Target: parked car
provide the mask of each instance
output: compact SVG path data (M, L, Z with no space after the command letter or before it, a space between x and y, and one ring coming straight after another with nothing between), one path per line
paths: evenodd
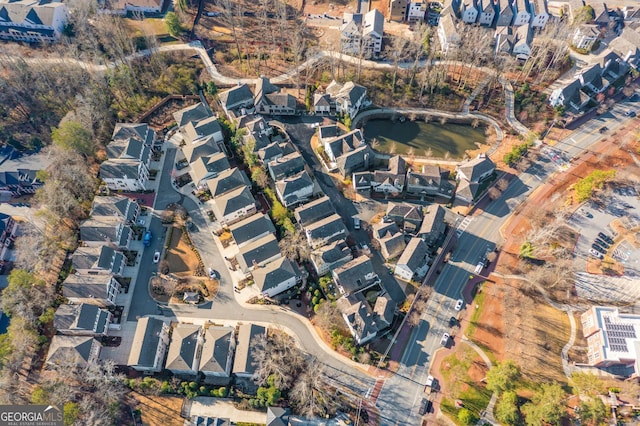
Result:
M432 406L432 402L426 399L422 399L419 409L419 415L424 415L429 412L430 412Z
M596 238L595 243L606 249L609 249L610 247L610 245L602 240L598 238Z
M624 114L624 116L629 117L634 117L636 116L636 112L631 110L630 111L626 111Z
M603 259L603 255L599 252L591 248L590 250L589 248L589 254L599 259Z
M593 218L593 215L585 209L584 208L580 208L579 211L582 215L588 218Z
M434 383L435 379L432 375L429 375L425 384L425 386L430 387L432 387L433 383Z
M449 342L450 336L448 333L444 333L441 339L441 342L440 342L442 346L446 346Z
M603 254L606 254L607 251L602 247L595 243L590 247L595 250Z
M610 245L611 245L615 242L614 241L611 237L607 235L602 232L598 232L598 237L605 241Z
M359 217L355 216L353 218L354 229L357 230L361 229L361 222Z
M208 268L208 274L210 279L214 279L219 278L219 274L214 269L210 268Z
M153 260L154 263L158 263L160 259L160 253L159 251L155 251L154 255Z
M218 12L208 12L204 14L208 17L216 17L220 16L220 13Z
M460 299L456 301L455 307L454 307L456 311L460 311L461 310L464 303L465 302L461 299Z
M599 133L602 133L600 134L604 133L609 130L607 126L603 126L599 129Z

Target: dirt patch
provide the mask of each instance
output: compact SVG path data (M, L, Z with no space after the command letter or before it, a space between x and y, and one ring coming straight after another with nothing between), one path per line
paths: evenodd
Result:
M132 391L129 395L135 402L134 410L139 410L143 425L183 426L185 420L180 416L183 399L179 397L157 396L146 396Z
M561 356L562 347L567 343L570 333L570 327L566 314L529 296L519 287L521 281L507 281L497 278L494 286L484 290L489 292L488 301L502 299L501 321L488 309L484 309L474 336L483 336L481 343L495 353L497 358L510 359L519 363L526 379L538 382L547 380L566 381L562 367ZM505 331L500 339L496 333L491 333L490 324L497 324ZM482 334L485 329L487 335Z
M468 336L477 344L481 347L486 348L497 360L501 361L505 359L504 337L505 333L504 320L504 307L505 289L501 286L489 282L485 282L479 292L484 293L483 303L481 307L482 311L472 336ZM472 305L468 308L471 314L476 305ZM462 327L466 327L463 322Z
M188 243L188 240L182 229L173 227L173 231L169 243L169 247L166 253L166 260L168 263L170 273L181 278L187 278L195 274L200 264L200 261L196 253Z

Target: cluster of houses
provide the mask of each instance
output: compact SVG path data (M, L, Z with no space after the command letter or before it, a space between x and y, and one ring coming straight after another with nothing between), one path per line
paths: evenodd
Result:
M328 197L322 193L301 155L281 136L274 136L274 131L264 118L253 114L261 109L247 86L238 86L220 94L220 99L227 114L237 125L237 129L245 129L243 144L253 149L262 166L273 181L276 195L284 207L294 210L295 220L302 230L312 251L311 261L319 277L331 273L335 287L339 294L345 320L358 343L365 343L380 331L388 328L393 320L395 305L388 296L380 296L373 307L364 299L363 292L381 283L368 256L348 247L346 241L348 232L343 220ZM240 220L225 224L239 250L233 259L228 258L232 269L238 269L253 280L254 284L264 296L273 297L302 282L306 275L296 263L282 256L275 233L275 227L267 215L260 212L244 215ZM330 105L342 113L353 115L365 104L366 90L361 86L348 83L343 86L334 82L329 85L326 95L316 96L332 99ZM348 149L362 147L362 153L370 153L370 148L364 142L359 129L343 139L350 147L340 154L337 148L330 150L333 159L349 176L352 167L364 166L358 161L346 160L349 156ZM261 79L255 91L264 93L273 92L267 79ZM328 126L320 131L329 132L329 127L337 137L338 131L336 126Z
M463 25L474 25L487 28L487 32L494 40L493 46L496 54L510 54L521 60L527 60L530 55L534 38L547 24L550 19L568 18L570 22L579 14L584 13L585 3L581 0L502 0L454 0L443 5L437 3L442 10L439 15L437 31L441 49L445 54L455 49L462 42ZM624 21L635 22L640 16L632 6L621 9L610 9L603 2L588 3L595 13L589 23L578 26L569 42L577 48L589 51L597 40L602 38L608 30L613 29L619 35ZM406 0L392 0L390 4L391 20L416 20L414 11L419 10L422 15L417 19L424 20L427 9L427 2L418 2L419 8Z
M597 105L599 102L598 98L610 88L614 82L625 76L630 69L629 64L623 60L616 53L612 52L602 58L601 62L594 65L583 71L572 81L565 86L555 89L551 94L549 98L550 105L555 108L561 108L568 112L575 113L579 113L583 111L590 105Z
M48 363L59 364L76 359L80 365L93 362L98 358L101 345L98 339L108 335L109 328L119 328L119 324L113 324L117 295L126 288L127 266L127 254L131 248L134 233L133 229L140 213L140 208L137 202L121 196L96 196L90 213L90 218L80 224L80 245L71 256L72 271L62 283L62 293L68 303L60 306L54 314L54 326L58 334L53 337L47 358Z
M0 5L0 39L31 43L56 42L60 38L69 19L69 12L68 3L57 0L1 0ZM161 13L165 2L164 0L115 0L101 2L101 12L120 15L124 15L128 13L157 14Z
M144 191L149 180L153 146L156 140L156 132L146 124L118 123L115 127L111 140L106 147L107 160L101 163L99 173L100 177L108 188L114 191Z
M451 201L455 195L456 199L463 203L471 203L480 195L481 183L491 176L495 170L495 164L486 156L480 155L476 158L461 163L456 170L457 186L449 179L449 171L440 169L438 165L422 165L420 172L410 169L403 158L397 155L389 158L387 169L377 169L372 171L376 154L366 142L360 128L344 133L336 124L318 127L318 140L325 155L323 159L328 170L338 172L345 178L351 178L353 188L360 192L372 192L395 196L405 195L416 197Z
M233 327L206 323L202 325L182 323L169 324L163 320L153 317L145 317L138 320L131 350L128 360L128 365L135 370L147 374L152 374L167 370L177 377L186 380L202 379L206 384L227 385L233 376L239 379L252 379L255 373L255 337L267 334L267 329L260 325L249 323L241 323Z

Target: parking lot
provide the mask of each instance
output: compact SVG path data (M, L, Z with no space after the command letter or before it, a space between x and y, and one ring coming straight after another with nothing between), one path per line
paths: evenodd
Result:
M640 288L637 284L637 280L640 275L640 248L631 243L640 226L640 200L637 189L632 186L621 186L615 188L611 194L603 200L587 202L570 217L569 224L579 230L580 234L574 252L577 265L576 288L579 296L593 301L633 303L640 299ZM604 258L608 256L623 266L623 276L597 274L586 273L587 259ZM625 236L618 234L622 229L633 230Z

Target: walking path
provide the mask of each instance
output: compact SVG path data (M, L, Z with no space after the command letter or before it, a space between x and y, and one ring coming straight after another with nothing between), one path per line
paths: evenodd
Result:
M492 395L490 400L485 411L478 423L478 425L482 425L488 422L494 425L500 424L495 420L493 413L494 407L498 397L498 393L494 392ZM462 334L462 340L476 351L476 352L483 360L489 369L493 366L492 362L483 350L466 336L467 335Z
M152 52L170 52L190 50L195 51L203 62L212 80L217 84L223 86L231 86L239 84L246 84L255 85L258 78L237 78L225 76L219 72L203 45L198 40L190 43L163 45L156 49L147 49L139 51L128 56L127 60L149 56ZM335 60L367 68L390 70L394 69L394 64L361 59L338 52L330 51L320 51L298 66L281 75L270 78L272 83L278 84L293 80L296 75L324 60ZM5 55L0 57L0 61L16 60L17 61L59 64L72 64L94 72L103 72L122 64L122 60L100 64L67 57L25 58ZM522 135L526 135L530 131L515 118L514 112L513 86L503 77L499 76L499 81L504 86L506 106L506 119L509 124ZM478 113L468 113L468 106L462 113L454 114L463 117L473 116L486 121L492 121L492 125L497 126L497 122L486 114ZM430 61L430 65L469 65L460 61L438 61ZM496 76L496 71L487 67L473 67L490 76ZM439 114L443 112L437 110L405 109L405 111L416 112L426 111L430 114ZM407 69L414 66L414 62L404 62L397 65L402 69ZM429 61L423 60L418 62L418 68L428 65Z

